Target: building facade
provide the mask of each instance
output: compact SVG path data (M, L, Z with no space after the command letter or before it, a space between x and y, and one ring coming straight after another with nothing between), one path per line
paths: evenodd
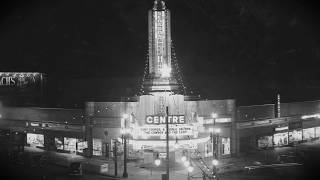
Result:
M246 106L238 107L237 112L237 123L236 121L237 133L238 153L243 153L255 150L273 148L293 145L301 142L310 141L320 138L320 101L308 101L306 102L280 103L277 105L272 104L253 106Z

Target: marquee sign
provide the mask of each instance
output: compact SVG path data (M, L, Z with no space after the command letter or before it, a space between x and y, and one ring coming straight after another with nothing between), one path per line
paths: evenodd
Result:
M147 116L146 119L146 124L166 124L166 117L164 116ZM186 124L184 115L169 115L168 118L168 123L171 124Z
M166 129L165 125L157 125L151 126L153 125L150 125L146 126L140 127L137 129L140 136L146 136L144 137L153 136L161 136L166 135ZM187 136L185 135L192 136L193 134L193 126L189 125L179 125L175 126L170 126L169 129L169 137L170 135L175 136Z

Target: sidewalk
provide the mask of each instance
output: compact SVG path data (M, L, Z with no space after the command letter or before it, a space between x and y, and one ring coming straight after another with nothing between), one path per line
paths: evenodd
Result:
M279 163L277 158L279 154L285 154L283 153L302 151L306 148L309 148L313 146L319 146L320 140L315 141L296 145L295 147L284 147L261 151L230 158L222 159L219 160L218 171L219 174L223 174L231 172L240 171L244 170L244 166L249 166L261 164L266 164ZM50 158L50 162L60 166L69 167L71 162L79 161L83 163L83 168L84 172L88 172L98 174L110 176L114 177L114 162L96 158L87 158L82 156L69 153L48 152L37 148L25 147L25 151L31 153L46 153ZM150 180L161 180L161 174L165 174L165 168L160 168L150 164L146 166L142 167L137 163L133 162L128 162L127 167L129 177L123 179L136 180ZM171 168L170 173L170 179L174 179L176 180L183 179L187 179L187 170L181 165L182 168ZM119 160L118 163L117 174L117 178L122 179L123 169L123 160ZM201 177L201 173L199 169L195 167L193 172L189 174L199 177ZM102 171L101 166L108 163L108 171ZM211 165L212 158L206 158L205 161L207 165Z

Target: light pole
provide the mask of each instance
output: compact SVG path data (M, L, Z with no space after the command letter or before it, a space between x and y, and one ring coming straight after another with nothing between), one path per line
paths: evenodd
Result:
M188 172L187 176L187 179L190 180L191 178L190 173L193 172L194 168L192 165L190 156L189 155L189 151L187 157L186 156L182 156L182 157L181 159L184 164L184 165L187 169L187 174Z
M126 178L128 177L127 168L127 140L128 136L127 123L128 125L127 120L129 116L126 114L124 114L123 117L123 123L124 129L121 129L122 139L123 137L124 149L124 166L123 177Z
M219 134L221 131L221 129L219 128L211 128L210 130L210 134L212 139L213 149L213 155L212 166L213 164L212 174L213 178L215 178L217 171L217 166L219 161L218 160L218 150L217 146L218 148L219 138Z
M168 106L166 106L166 162L167 160L166 165L166 180L169 180L169 163L170 165L169 160L169 126L168 119L169 113Z

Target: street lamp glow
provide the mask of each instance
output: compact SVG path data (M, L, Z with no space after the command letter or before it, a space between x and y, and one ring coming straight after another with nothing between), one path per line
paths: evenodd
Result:
M213 165L216 166L218 165L218 160L217 159L213 159L212 162Z
M188 172L191 172L195 169L191 166L190 166L187 168Z
M158 166L161 164L161 160L160 159L156 159L155 161L155 165Z
M217 114L215 113L213 113L211 114L212 118L217 118Z
M184 164L184 166L189 167L190 163L189 161L185 161Z
M182 156L181 160L183 161L181 162L186 162L187 159L186 156Z

